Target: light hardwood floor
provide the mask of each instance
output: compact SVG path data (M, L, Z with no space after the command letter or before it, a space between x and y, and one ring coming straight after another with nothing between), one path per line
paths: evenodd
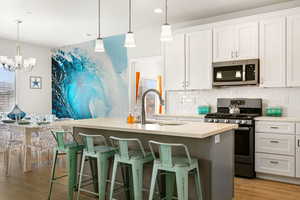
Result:
M2 175L0 177L0 200L46 200L48 192L48 180L50 172L50 168L42 168L31 173L23 174L14 174L10 177L7 178ZM300 200L300 186L293 185L282 183L275 182L256 179L255 180L247 179L235 178L235 200ZM56 184L54 190L53 200L66 200L66 190L64 185ZM81 198L84 199L89 199L87 198Z

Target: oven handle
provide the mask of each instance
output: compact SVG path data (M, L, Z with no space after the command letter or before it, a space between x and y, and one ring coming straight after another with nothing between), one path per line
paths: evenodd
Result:
M235 130L248 131L251 129L248 127L240 127Z

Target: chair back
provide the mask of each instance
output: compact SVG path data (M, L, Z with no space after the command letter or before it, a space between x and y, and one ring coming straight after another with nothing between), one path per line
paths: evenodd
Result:
M99 137L101 141L101 143L102 141L105 146L108 146L106 139L103 135L92 135L80 133L78 134L83 138L83 142L86 150L89 152L95 153L93 152L95 152L96 142L96 141Z
M68 135L71 136L72 140L73 140L72 142L77 144L78 146L78 143L74 136L72 132L65 131L59 130L61 131L57 131L50 129L50 131L52 134L57 144L58 149L65 149L67 144L71 144L69 143L71 142L67 141L67 137Z
M138 144L140 150L144 158L146 155L146 154L143 146L140 140L136 138L120 138L111 136L110 138L112 145L117 147L118 149L117 153L120 157L122 159L130 159L129 150L129 144L130 142L134 142Z
M173 147L177 147L184 148L185 153L188 161L190 165L192 163L190 154L188 149L186 145L182 144L166 143L161 143L156 141L150 140L149 142L149 146L154 159L159 159L162 164L168 167L170 167L174 166L173 159L173 152L172 154ZM159 152L159 158L156 157L153 146L155 145L158 146Z

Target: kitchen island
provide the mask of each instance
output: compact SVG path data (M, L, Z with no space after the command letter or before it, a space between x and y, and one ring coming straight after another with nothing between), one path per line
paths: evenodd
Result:
M146 150L149 150L148 141L152 140L169 143L181 143L187 145L191 154L191 156L199 159L200 170L202 186L205 200L230 200L233 198L234 184L233 180L234 176L234 130L239 126L231 124L221 124L193 122L178 123L164 122L144 125L138 124L127 124L124 119L104 118L97 118L99 119L75 120L76 121L58 122L64 125L72 126L76 136L78 133L95 134L100 134L106 137L113 136L125 138L139 138L142 142ZM145 188L149 187L151 175L151 166L145 167L145 174L144 184ZM190 179L189 189L190 199L196 200L193 179ZM180 149L174 151L174 155L185 155ZM146 200L148 195L144 195Z

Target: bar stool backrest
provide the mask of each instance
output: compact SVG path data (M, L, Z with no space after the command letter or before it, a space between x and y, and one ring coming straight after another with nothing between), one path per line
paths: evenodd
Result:
M120 138L111 136L110 138L112 145L117 147L118 149L117 153L120 157L122 159L130 159L129 150L129 145L128 147L129 142L133 142L137 143L141 152L144 158L146 155L146 154L143 146L140 140L136 138Z
M188 149L186 145L182 144L164 143L157 142L152 140L149 141L149 146L152 154L155 160L159 159L161 163L161 164L167 167L172 167L174 166L173 159L173 155L172 151L173 147L179 147L184 148L187 159L190 165L192 163L190 154ZM156 157L154 150L153 145L157 145L159 149L159 158Z
M58 149L62 149L61 150L65 149L67 144L69 143L71 143L66 141L66 137L67 135L71 135L72 139L73 137L73 142L77 144L78 146L78 143L76 139L75 139L73 134L72 132L62 131L57 131L50 129L50 131L52 134L57 143L57 145Z
M95 147L97 146L96 143L96 139L100 137L101 143L102 141L105 146L108 146L106 139L103 135L92 135L80 133L78 134L83 138L83 142L87 151L90 152L96 153L95 152Z

